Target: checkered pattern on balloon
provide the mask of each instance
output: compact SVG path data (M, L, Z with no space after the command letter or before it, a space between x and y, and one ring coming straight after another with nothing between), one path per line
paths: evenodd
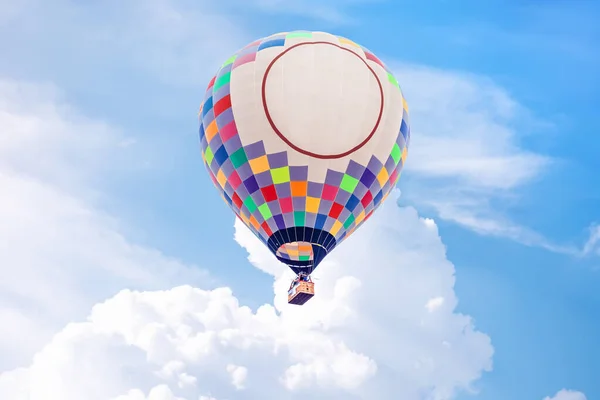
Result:
M369 219L386 198L398 181L407 155L410 133L407 105L397 81L387 67L369 50L343 37L301 31L274 35L249 44L225 62L209 84L199 112L202 158L213 182L225 201L235 213L281 262L285 263L296 273L305 272L309 274L317 267L324 257ZM247 140L242 127L238 127L235 116L238 111L232 106L231 83L238 70L251 67L263 54L271 59L294 44L327 41L351 51L361 58L386 81L378 80L401 93L393 107L401 114L393 142L383 157L372 156L361 163L353 159L352 154L343 157L344 168L328 168L318 181L310 180L311 157L303 165L292 162L291 153L297 151L290 147L282 151L270 152L265 140ZM270 141L281 140L272 132L263 132ZM265 110L255 109L257 113Z

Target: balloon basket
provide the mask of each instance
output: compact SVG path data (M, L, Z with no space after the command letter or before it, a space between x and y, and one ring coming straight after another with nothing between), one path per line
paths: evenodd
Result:
M300 281L293 286L288 292L288 303L296 305L303 305L314 296L314 282L310 282Z

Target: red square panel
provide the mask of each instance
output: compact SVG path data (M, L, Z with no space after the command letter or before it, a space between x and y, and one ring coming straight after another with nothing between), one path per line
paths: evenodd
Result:
M214 76L210 81L208 85L207 90L214 86L214 84L216 80L216 76Z
M269 226L265 220L261 225L261 226L265 232L266 232L268 236L271 236L272 234L272 232Z
M338 218L344 207L344 206L338 203L333 203L333 204L329 213L329 216L336 219Z
M215 103L213 107L215 118L219 115L224 111L230 108L231 106L231 99L230 95L227 95Z
M373 197L371 192L369 191L368 190L361 200L361 203L365 209L373 200Z
M270 202L276 200L277 198L277 193L274 185L271 185L260 189L266 202Z
M232 197L232 201L238 209L240 209L243 203L242 199L241 199L237 193L234 193Z

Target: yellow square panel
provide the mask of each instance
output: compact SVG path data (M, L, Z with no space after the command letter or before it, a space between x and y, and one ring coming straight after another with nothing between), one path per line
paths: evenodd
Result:
M356 225L360 224L364 219L365 218L365 214L364 210L363 210L356 219L355 222Z
M306 212L314 213L318 213L319 206L320 202L320 199L318 198L308 196L306 199Z
M380 185L382 188L389 179L389 175L386 168L384 167L383 167L377 176L378 181L380 184Z
M330 233L334 236L336 236L339 231L343 225L342 224L340 221L336 220L334 223L333 227L331 228Z
M267 156L263 154L263 156L250 160L249 163L254 174L258 174L266 171L270 169Z
M350 45L354 47L360 48L356 43L351 40L342 37L338 37L340 44L346 44Z
M298 249L288 249L288 252L287 250L288 255L297 257L299 256L299 252Z
M219 169L219 170L216 177L218 182L223 189L227 180L227 179L222 169Z

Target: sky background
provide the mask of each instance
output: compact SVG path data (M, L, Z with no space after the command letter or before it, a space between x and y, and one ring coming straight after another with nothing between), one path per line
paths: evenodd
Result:
M600 400L600 319L600 229L594 224L600 220L600 141L593 136L600 128L595 105L600 104L599 8L590 1L435 1L335 0L329 1L229 0L220 2L179 0L76 1L0 0L0 271L0 382L0 399L121 400L296 398L312 387L313 398L373 399ZM212 186L200 160L196 113L208 81L223 61L250 41L277 32L300 29L329 31L350 38L372 50L394 70L411 108L412 143L396 200L392 199L317 271L320 295L301 309L288 309L282 296L290 276L233 217Z

